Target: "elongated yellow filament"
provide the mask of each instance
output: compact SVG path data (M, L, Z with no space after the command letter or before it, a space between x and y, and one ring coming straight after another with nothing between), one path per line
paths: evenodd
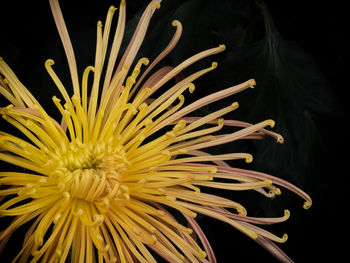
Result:
M177 139L177 141L183 141L188 139L195 138L209 134L210 134L214 133L218 131L223 127L224 123L224 119L220 118L219 120L218 118L218 125L215 127L205 129L189 133L186 134L182 136L178 136Z
M72 101L76 109L75 113L73 108L69 108L69 112L70 111L72 116L75 117L75 125L78 136L81 142L87 143L89 137L88 132L89 128L88 127L88 123L87 118L81 105L78 98L74 95L73 94Z
M179 111L178 111L164 121L159 124L154 130L155 131L156 131L175 121L176 121L183 116L194 111L195 110L205 105L226 97L230 96L254 85L255 85L255 81L254 80L250 80L246 82L232 87L221 91L216 92L203 98L198 100L187 106Z
M169 116L170 116L176 112L183 106L184 102L184 97L183 95L179 95L177 99L179 100L178 104L173 107L172 108L168 110L155 120L152 124L152 128L158 127L157 126L157 125L167 118ZM153 132L151 128L150 131L147 132L146 135L147 136L151 135Z
M101 74L103 63L104 58L102 52L102 25L101 21L98 21L97 26L97 40L96 49L94 77L90 98L88 111L88 115L89 123L94 124L96 112L98 95L98 90ZM90 126L90 127L90 135L92 132L93 125Z
M0 94L1 94L13 104L16 106L21 107L25 107L25 106L20 96L17 91L10 82L6 79L5 78L2 82L0 76Z
M56 106L59 110L63 117L67 125L70 135L71 140L75 143L75 133L73 125L69 112L64 109L60 103L60 100L56 97L54 95L53 99L53 103L54 102Z
M0 70L1 74L3 74L8 81L12 85L17 88L16 89L17 93L19 94L23 101L27 106L33 108L34 104L38 104L37 100L34 97L25 87L18 79L14 73L10 68L5 62L1 56L0 58Z
M264 187L270 186L272 183L272 182L267 180L265 181L260 182L244 183L239 183L235 184L231 183L224 183L210 182L211 183L204 182L200 182L194 184L198 185L222 189L226 189L238 191L254 189Z
M54 71L53 72L52 66L54 65L54 61L51 59L47 59L45 63L45 67L50 76L53 80L61 93L66 102L71 104L71 101L69 96L67 92L62 83Z
M268 120L261 122L252 126L242 129L232 134L224 136L221 138L214 141L201 143L193 146L188 147L188 150L191 150L196 149L194 150L205 148L224 143L227 143L236 140L245 136L246 135L268 126L273 127L274 125L274 121L272 120Z
M6 89L1 85L0 86L0 94L1 94L12 104L16 106L18 105L18 102L16 98Z
M76 62L72 45L69 36L68 31L65 24L61 10L57 0L49 0L50 5L55 22L64 47L68 62L74 91L74 94L80 97L80 93L78 76Z
M219 53L225 50L227 48L223 45L219 45L221 46L203 51L197 54L186 60L172 70L154 85L153 85L152 89L155 91L157 90L169 80L175 76L180 72L189 66L197 61L206 57L212 55ZM212 67L212 69L217 67L217 64L213 63L211 69Z
M105 24L105 28L104 28L102 40L103 40L102 45L102 53L103 53L102 57L104 58L106 54L107 50L108 42L110 31L112 21L114 13L114 12L118 9L113 6L110 6L109 10L108 8L108 11Z
M95 68L92 66L88 66L84 71L82 81L82 106L84 110L85 114L87 114L87 94L88 78L90 71L95 71ZM79 98L78 96L77 98Z
M2 114L12 116L16 118L17 120L18 116L23 117L26 119L28 119L40 124L41 125L43 125L45 123L43 119L42 118L32 114L24 108L14 108L11 104L2 110ZM24 124L24 121L23 122Z
M124 33L126 15L125 8L125 0L121 0L120 4L118 22L113 41L111 50L105 75L105 77L102 91L101 100L104 101L105 97L105 93L107 92L111 79L113 70L118 53L121 45L123 33Z
M140 78L138 82L135 86L135 89L132 91L131 96L138 87L147 75L157 64L160 61L174 48L179 40L182 33L182 27L181 23L177 20L174 20L171 25L176 27L176 31L173 37L168 45L154 60L151 64L145 71Z
M58 130L51 119L41 106L37 104L35 104L34 107L40 114L45 121L45 122L47 126L45 127L44 127L53 140L56 141L57 145L60 145L63 139L66 143L65 139L68 139L64 136L62 136L62 135Z
M123 86L117 86L117 83L128 70L129 68L126 64L122 69L116 76L110 85L109 89L105 97L101 102L101 109L104 109L107 114L112 114L114 111L115 101L120 99L120 94L122 94L122 95L127 92L125 92L125 87Z
M1 138L0 136L0 146L5 150L9 152L11 152L26 159L32 160L35 163L39 165L45 165L49 158L45 158L43 157L47 157L41 153L38 149L34 147L30 144L28 144L24 141L17 140L13 140L10 136L9 140L5 141L7 139L6 136L2 136Z
M228 113L238 108L239 105L236 101L229 106L217 111L210 114L204 117L199 119L196 121L189 124L189 125L179 132L179 136L181 134L187 133L192 130L203 125Z
M199 258L204 258L205 256L205 252L200 250L201 251L196 250L187 243L169 228L165 225L160 223L160 222L150 218L149 220L155 223L160 230L167 234L167 236L171 238L171 239L184 253L187 256L195 262L196 260L193 255L197 256Z
M152 1L147 7L143 14L132 38L117 68L117 72L119 72L124 65L131 65L138 51L145 36L147 28L154 11L156 8L160 8L160 4L156 1ZM124 82L124 77L120 80Z
M255 240L258 236L259 235L255 232L244 226L243 225L242 223L239 223L235 221L225 217L217 213L209 211L201 207L182 202L182 206L183 204L185 207L193 209L195 211L199 212L203 214L211 217L216 218L231 225L232 225L240 231L246 234Z
M185 158L181 158L169 161L166 163L163 164L165 165L169 165L167 164L173 165L178 163L195 162L211 161L220 160L230 160L241 159L245 159L248 163L252 161L252 156L251 154L241 153L233 153L231 154L216 155L207 156L191 157Z

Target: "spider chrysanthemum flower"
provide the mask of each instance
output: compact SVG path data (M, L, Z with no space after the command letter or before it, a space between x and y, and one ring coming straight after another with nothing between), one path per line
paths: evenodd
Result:
M227 223L256 241L280 259L286 261L290 260L274 243L286 241L287 236L279 237L257 226L282 222L290 217L287 209L280 218L263 218L249 217L242 205L231 200L200 191L200 187L237 191L253 189L270 198L280 194L279 186L289 189L305 199L304 208L311 206L311 200L307 194L291 184L276 177L258 172L230 167L225 161L239 159L251 162L253 157L247 153L229 153L214 155L207 153L204 149L242 139L259 139L269 136L275 137L279 143L283 143L283 137L264 128L275 124L271 119L253 125L245 122L230 120L223 121L222 116L238 108L237 102L203 117L192 117L191 113L205 105L222 99L255 85L254 79L222 90L184 106L184 92L194 92L194 80L216 68L217 63L183 78L177 78L176 84L156 98L152 98L153 94L190 65L201 59L223 51L226 47L221 45L194 55L175 67L166 66L152 71L159 61L173 49L181 35L182 27L179 21L172 21L176 31L169 44L150 65L147 58L134 61L145 35L150 20L160 1L154 1L149 4L141 17L133 36L121 59L116 64L125 26L125 1L120 2L118 22L113 40L109 43L110 29L113 15L117 9L112 6L108 11L104 27L98 21L95 65L86 67L80 83L73 50L59 5L57 0L50 0L50 5L66 54L71 75L73 94L69 95L53 69L54 60L46 60L45 67L61 93L61 99L54 96L53 101L62 116L60 124L52 118L18 79L6 63L0 58L0 92L11 104L0 109L1 116L23 134L19 137L0 131L0 160L25 169L23 170L0 172L0 217L13 217L12 221L0 234L0 250L4 248L12 233L28 222L32 222L23 240L23 245L14 261L27 262L65 262L69 256L72 262L154 262L157 254L169 262L216 262L214 254L207 239L195 219L198 213ZM224 125L238 127L238 131L228 134L215 135ZM107 48L110 44L110 53L106 59ZM89 75L93 76L92 84L88 82Z

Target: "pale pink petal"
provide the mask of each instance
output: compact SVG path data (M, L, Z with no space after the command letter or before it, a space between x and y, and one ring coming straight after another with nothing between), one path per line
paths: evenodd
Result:
M210 263L217 263L214 252L206 236L200 227L196 220L186 215L184 215L187 220L192 228L195 232L201 241L203 245Z
M290 258L273 242L265 237L260 236L254 240L268 251L276 258L281 262L286 263L290 263L295 262Z

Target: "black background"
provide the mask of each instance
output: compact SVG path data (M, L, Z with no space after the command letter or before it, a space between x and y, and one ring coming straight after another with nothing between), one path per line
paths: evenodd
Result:
M248 213L253 216L280 215L285 207L291 210L291 218L287 222L270 229L280 237L285 232L289 234L289 241L279 246L296 262L323 262L328 259L332 262L342 261L347 234L347 208L346 204L348 147L347 125L349 57L350 45L346 38L348 34L346 10L341 1L266 1L268 8L280 37L277 41L279 56L291 63L290 67L273 64L264 50L265 36L264 18L258 6L252 1L184 1L165 0L153 18L141 52L152 58L166 45L173 31L169 23L176 17L184 26L183 36L178 46L165 62L174 65L199 51L224 43L228 51L215 57L219 64L219 69L195 82L197 88L190 101L217 90L222 89L253 77L257 79L258 86L244 95L236 97L241 106L234 118L256 122L268 118L276 119L276 130L286 136L286 142L282 147L270 140L231 147L246 147L253 152L256 161L248 168L268 172L292 182L311 195L315 204L307 211L302 209L302 201L286 191L274 201L267 201L253 193L238 195L225 192L222 194L237 199L249 208ZM51 96L59 94L45 70L44 63L49 57L56 61L54 68L66 86L70 86L69 73L61 43L47 1L14 1L1 6L1 27L0 54L21 80L46 108L52 109ZM115 1L73 1L60 1L63 13L73 44L80 74L86 66L94 64L95 33L97 20L104 21L109 5L120 5ZM200 217L198 221L208 235L219 262L274 262L273 257L248 238L224 223ZM127 18L130 22L125 35L130 36L137 12L145 7L147 1L127 1ZM283 90L282 83L289 88L291 74L299 88ZM206 114L227 103L205 107L200 114ZM199 69L209 65L213 59L207 59L192 68ZM282 98L283 108L275 106L277 98ZM5 261L10 252L11 247L2 256ZM219 150L233 151L227 146ZM1 99L1 105L6 105L5 100ZM283 80L276 84L276 80Z

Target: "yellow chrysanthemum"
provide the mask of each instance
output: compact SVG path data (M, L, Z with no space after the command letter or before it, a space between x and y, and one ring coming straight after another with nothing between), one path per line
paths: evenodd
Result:
M258 218L248 217L243 206L233 201L200 191L200 186L237 191L253 189L268 197L280 194L279 185L295 192L305 199L304 209L312 205L309 196L296 187L278 178L262 173L230 167L224 160L244 159L248 162L253 161L249 153L227 153L214 156L200 150L244 138L275 137L279 143L283 143L283 137L263 128L275 125L271 119L254 124L230 120L224 120L220 117L238 108L237 102L203 117L191 117L189 114L202 106L222 99L255 85L255 80L250 80L204 97L184 107L184 92L194 92L194 80L217 67L217 63L213 61L212 66L185 77L157 98L151 99L152 94L190 65L201 59L223 51L224 45L200 52L175 67L162 67L147 77L156 64L173 49L180 37L182 29L181 23L175 20L172 25L177 29L169 44L150 65L147 57L134 62L153 13L160 5L159 1L152 1L145 10L130 42L118 65L115 64L122 40L125 24L125 0L120 3L118 23L107 63L105 62L112 18L116 8L110 7L103 30L101 21L97 25L97 41L95 65L86 67L80 84L73 50L59 5L57 0L50 0L51 9L66 53L72 80L73 96L69 95L52 68L54 60L46 60L45 67L61 93L63 101L54 95L53 101L62 116L61 125L50 117L39 103L17 78L4 60L0 58L0 93L12 103L0 109L1 116L25 136L19 137L0 131L0 160L24 168L23 172L0 172L0 217L14 217L12 222L0 234L0 250L4 248L12 233L27 222L33 222L24 238L23 246L13 261L26 262L65 262L69 254L73 262L156 262L153 251L169 262L216 262L214 254L207 239L194 219L198 213L228 223L265 247L281 260L291 260L272 243L285 242L288 236L278 237L255 225L283 222L289 217L289 210L280 218ZM225 125L242 128L231 134L211 136ZM176 211L188 222L188 226L179 223L169 211ZM93 83L88 83L89 74L93 74ZM198 244L194 235L202 242Z

